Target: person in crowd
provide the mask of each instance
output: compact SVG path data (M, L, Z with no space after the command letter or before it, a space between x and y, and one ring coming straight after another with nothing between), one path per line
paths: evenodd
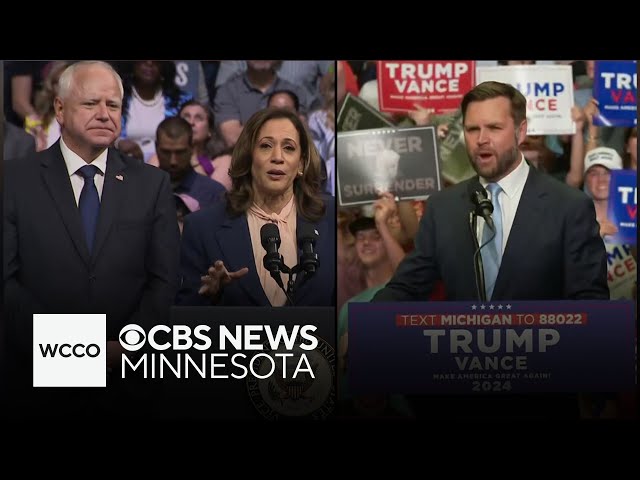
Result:
M213 112L210 107L195 100L189 100L181 108L178 115L190 123L193 130L193 151L191 159L191 165L196 173L206 176L223 185L228 191L231 187L231 180L228 173L232 149L227 148L224 143L215 132L213 118ZM149 164L158 166L158 157L156 155L149 160Z
M51 61L6 61L4 73L4 112L7 121L19 127L23 127L29 133L37 136L42 127L42 123L34 105L34 98L36 93L41 87L47 71L51 66Z
M347 377L348 325L348 310L350 302L365 302L370 301L374 294L386 284L392 276L395 269L388 250L402 252L402 248L392 236L387 223L391 212L386 202L380 202L376 212L375 218L361 216L349 224L349 229L355 240L355 248L358 260L362 266L367 288L350 299L340 310L338 321L338 362L339 396L341 408L350 408L362 415L381 414L389 407L389 399L385 396L368 396L352 398L349 393ZM392 410L398 410L398 404L406 408L404 403L392 397Z
M325 77L321 83L321 90L324 101L322 108L311 113L308 120L308 125L315 144L325 165L327 174L327 190L330 194L335 195L336 176L335 173L336 168L335 161L335 124L336 120L335 109L335 76Z
M121 152L148 163L155 153L155 135L157 127L162 120L168 117L176 116L182 105L193 98L191 94L180 90L175 83L176 72L175 63L171 61L138 60L134 62L121 62L121 68L124 80L124 91L122 123L122 130L119 138L115 140L115 145Z
M626 130L625 137L625 150L623 160L623 165L624 169L637 170L637 157L638 153L637 140L637 126L635 127L631 127Z
M58 123L55 118L54 100L57 95L59 78L62 73L70 63L65 61L56 61L51 63L47 75L44 80L42 88L35 93L34 106L37 114L40 119L42 128L37 130L37 135L38 151L48 148L56 142L60 136L60 128Z
M317 60L284 60L278 68L278 76L284 80L299 87L305 98L305 102L302 106L302 111L312 111L322 106L322 99L320 93L320 83L328 76L333 76L334 72L333 68L335 61ZM221 61L216 81L216 88L231 78L247 70L247 61L237 60Z
M585 158L585 192L592 197L597 219L600 226L600 234L605 241L608 257L608 282L611 299L633 299L633 289L637 274L637 265L632 255L630 246L612 242L611 237L619 231L608 217L609 194L612 170L620 170L622 166L622 160L620 156L615 150L605 147L599 147L588 152Z
M295 92L288 90L277 90L270 94L267 101L267 107L271 107L282 108L298 113L300 108L299 100Z
M302 107L306 106L306 98L300 88L278 76L277 72L283 62L272 60L246 60L247 67L246 71L237 74L221 85L218 90L214 102L214 110L216 126L219 130L227 146L233 146L239 137L244 125L255 112L266 107L269 96L275 91L286 90L293 91L297 96ZM308 113L304 107L299 113L304 116Z
M197 201L198 209L212 204L221 199L225 190L221 184L207 177L196 173L191 163L193 148L193 131L191 125L181 117L169 117L162 121L158 127L156 137L156 149L160 168L169 173L173 194L185 194Z

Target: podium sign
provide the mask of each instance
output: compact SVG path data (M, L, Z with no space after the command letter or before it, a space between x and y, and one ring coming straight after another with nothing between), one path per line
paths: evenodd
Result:
M442 394L572 392L619 392L635 388L635 335L634 304L630 301L594 301L516 302L499 302L359 303L349 304L348 369L350 390L355 394L385 393L422 394Z

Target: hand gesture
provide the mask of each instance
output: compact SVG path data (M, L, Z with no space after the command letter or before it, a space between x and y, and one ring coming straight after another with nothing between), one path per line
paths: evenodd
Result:
M587 121L589 125L593 125L593 118L599 115L599 102L592 97L585 107L583 111Z
M395 198L393 194L389 192L380 192L379 195L380 198L374 202L374 217L377 225L385 225L389 218L397 212L397 206Z
M415 110L408 112L407 116L414 121L417 126L426 126L431 124L431 120L434 109L427 109L416 103L414 103Z
M578 106L574 105L571 110L571 115L572 119L576 124L576 131L580 131L583 129L584 125L587 120L586 115L583 109Z
M607 219L606 219L599 221L600 229L600 236L604 238L605 236L609 235L613 235L617 233L618 231L617 227L611 222Z
M209 296L213 301L217 300L222 288L234 280L242 277L248 273L249 269L244 267L237 271L233 272L229 272L222 261L218 260L208 270L207 275L201 277L202 284L198 292L201 295Z
M438 125L437 130L437 135L438 139L443 140L448 135L449 131L449 127L448 125L443 123L443 124Z

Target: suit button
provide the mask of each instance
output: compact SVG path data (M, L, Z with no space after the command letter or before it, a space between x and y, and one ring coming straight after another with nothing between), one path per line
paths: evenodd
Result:
M89 276L89 280L92 282L96 280L96 276L93 274L92 274Z

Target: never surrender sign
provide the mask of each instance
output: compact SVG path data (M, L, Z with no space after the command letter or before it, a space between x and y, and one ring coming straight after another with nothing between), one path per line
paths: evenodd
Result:
M416 110L415 103L425 108L433 109L436 114L453 112L459 108L463 97L475 85L475 61L379 61L377 70L380 110L386 112L406 112Z
M338 172L337 178L339 206L344 206L371 203L378 199L378 192L391 192L401 200L410 199L423 199L440 190L441 186L434 127L416 127L418 128L378 129L349 132L337 132Z
M550 392L618 392L635 388L635 337L634 304L630 301L587 301L501 302L361 303L349 304L349 340L348 365L350 388L354 393L448 394Z

